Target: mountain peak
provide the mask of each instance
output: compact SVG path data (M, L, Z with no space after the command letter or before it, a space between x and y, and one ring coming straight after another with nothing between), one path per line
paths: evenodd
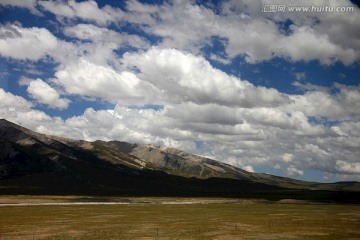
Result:
M2 118L1 120L0 118L0 127L5 128L11 127L12 128L21 129L23 130L27 129L17 124L7 120L7 119Z
M0 121L0 126L10 125L11 124L15 124L3 118L1 118Z

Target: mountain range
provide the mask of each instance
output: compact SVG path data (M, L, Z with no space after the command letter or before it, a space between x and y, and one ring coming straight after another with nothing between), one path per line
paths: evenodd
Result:
M260 173L252 173L230 165L204 157L194 155L174 148L162 147L149 144L136 144L117 141L97 141L93 142L46 135L35 132L1 118L0 123L0 194L25 194L96 195L144 196L243 197L277 199L290 198L328 201L357 202L360 197L360 183L355 182L322 183L302 181Z

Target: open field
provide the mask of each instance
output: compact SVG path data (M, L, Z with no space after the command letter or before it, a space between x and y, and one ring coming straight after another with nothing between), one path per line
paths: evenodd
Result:
M17 206L0 206L0 239L126 239L360 239L360 205L304 204L267 203L259 201L219 199L167 199L151 198L123 199L111 198L104 199L82 198L83 205L55 205L60 203L78 203L74 197L40 197L0 197L0 203L31 203L40 205ZM107 203L115 203L107 205L94 204L94 200ZM43 203L53 203L54 205L41 205ZM119 202L123 204L115 204Z

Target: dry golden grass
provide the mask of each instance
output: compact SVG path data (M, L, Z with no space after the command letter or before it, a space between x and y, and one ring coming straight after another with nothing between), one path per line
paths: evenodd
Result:
M116 239L360 239L360 205L294 204L280 204L218 203L214 200L211 204L141 204L119 205L84 205L22 206L0 206L0 239ZM171 199L176 202L180 199Z

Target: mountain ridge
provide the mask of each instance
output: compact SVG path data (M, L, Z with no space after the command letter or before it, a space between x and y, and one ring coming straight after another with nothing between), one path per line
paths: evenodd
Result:
M162 147L149 144L138 144L115 141L96 141L92 142L47 135L38 133L1 118L0 123L0 146L3 150L0 154L0 193L33 192L67 192L119 194L148 195L184 195L195 196L200 195L209 196L237 196L256 193L267 193L278 194L291 191L327 191L354 192L358 191L360 184L355 182L326 184L296 180L259 173L251 173L227 164L172 148ZM41 182L42 178L47 178L48 182Z

